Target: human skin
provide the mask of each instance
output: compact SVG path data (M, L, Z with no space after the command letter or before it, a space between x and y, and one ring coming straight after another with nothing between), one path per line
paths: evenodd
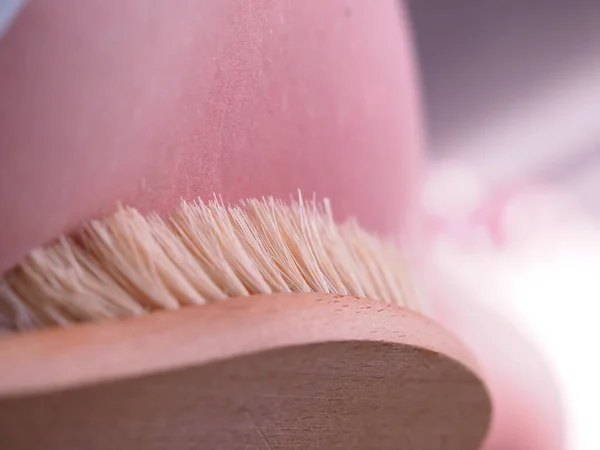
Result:
M304 194L330 198L339 219L354 215L364 227L381 235L406 235L416 207L422 149L421 125L415 67L406 18L394 0L365 1L361 0L180 0L176 2L137 0L31 0L0 44L0 271L11 266L32 249L78 226L81 222L110 212L118 202L164 213L174 208L180 199L209 198L216 192L227 202L267 194L286 199L301 189ZM510 405L494 413L510 423ZM509 392L512 380L493 380ZM512 446L511 450L538 448L527 441L524 447Z
M143 0L33 0L0 44L0 134L2 142L0 181L2 225L0 271L21 258L25 252L88 219L114 208L117 201L163 212L172 209L181 198L210 197L217 192L226 202L268 194L287 199L301 188L305 196L330 197L339 217L356 216L367 228L386 234L397 233L404 221L415 178L420 135L412 55L396 5L390 1L281 1L249 0L154 2Z

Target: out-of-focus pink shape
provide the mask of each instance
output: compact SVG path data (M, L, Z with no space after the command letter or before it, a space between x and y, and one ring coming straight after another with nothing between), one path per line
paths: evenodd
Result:
M527 183L511 183L498 189L488 185L471 168L459 162L446 162L434 167L425 191L425 218L429 247L429 259L425 265L426 281L435 316L470 345L481 363L494 400L495 414L486 450L530 450L561 450L565 448L561 400L554 375L548 368L556 366L536 329L527 329L528 321L519 316L520 309L511 287L519 273L508 269L521 265L528 237L541 233L540 228L553 222L546 217L554 204L549 200L545 203L538 200L552 198L543 191ZM533 193L539 197L531 202Z

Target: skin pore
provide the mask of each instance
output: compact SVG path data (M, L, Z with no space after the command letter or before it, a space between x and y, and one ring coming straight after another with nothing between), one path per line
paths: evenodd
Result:
M183 198L222 196L225 201L268 195L286 199L300 189L308 196L330 197L339 219L354 215L365 228L383 235L404 235L415 210L422 150L421 119L415 67L406 16L395 0L180 0L176 2L139 0L30 0L0 44L0 271L9 268L30 250L76 227L80 222L109 213L119 201L149 211L169 212ZM526 401L524 416L540 430L548 425L548 416ZM511 429L512 405L505 401L495 413L504 430ZM538 448L551 449L526 437L510 443L511 450ZM511 397L513 380L494 379L493 392ZM497 434L490 439L490 448L501 449L506 440Z

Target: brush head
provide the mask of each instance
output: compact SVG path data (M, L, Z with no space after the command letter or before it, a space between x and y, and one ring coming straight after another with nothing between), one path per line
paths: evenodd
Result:
M290 205L270 198L246 201L237 206L226 206L220 201L184 203L167 219L152 215L145 217L132 208L121 207L114 215L104 220L91 222L75 235L61 238L52 245L34 251L20 264L5 275L0 290L0 320L7 329L22 330L53 325L68 325L76 322L139 315L154 311L208 303L241 296L294 292L315 292L351 295L381 300L418 311L420 307L409 283L408 268L395 245L368 234L352 221L339 225L335 224L328 202L295 202Z
M154 215L144 217L132 208L122 208L106 220L89 223L81 232L34 252L3 277L2 318L11 330L43 329L28 333L12 333L0 340L0 440L14 450L81 448L92 449L275 449L431 449L466 450L479 448L490 420L491 402L471 355L452 335L420 314L421 306L412 292L407 267L395 245L368 234L355 223L335 224L328 203L299 202L288 205L272 199L246 201L232 208L217 201L186 203L167 220ZM85 321L96 322L59 328Z

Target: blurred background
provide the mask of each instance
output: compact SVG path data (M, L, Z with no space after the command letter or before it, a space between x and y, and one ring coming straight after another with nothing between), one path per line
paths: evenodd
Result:
M594 411L600 397L596 342L600 342L600 329L596 322L600 292L600 53L600 2L596 0L515 0L430 2L414 0L408 2L419 61L432 162L425 188L424 200L435 270L445 278L444 288L479 302L507 319L538 349L559 389L566 424L565 449L600 449Z

